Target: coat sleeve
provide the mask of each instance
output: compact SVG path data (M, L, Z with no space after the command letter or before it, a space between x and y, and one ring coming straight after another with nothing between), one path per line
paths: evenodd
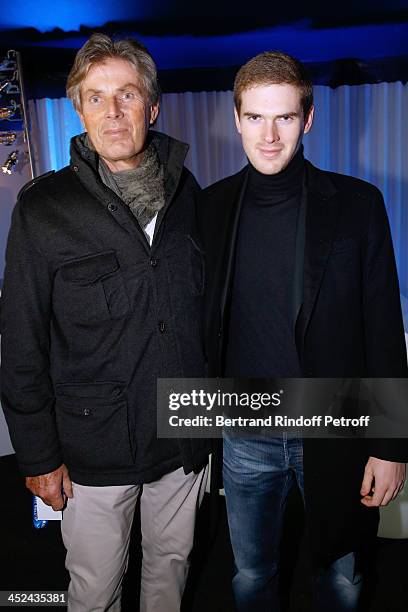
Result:
M364 313L364 326L367 366L367 370L370 376L378 378L396 378L408 376L407 361L398 279L390 230L384 202L380 191L375 188L371 203L370 214L363 263L364 285L363 303ZM404 462L408 460L408 431L405 431L406 439L372 439L367 441L369 455L388 460Z
M19 465L23 475L34 476L47 473L57 468L62 462L54 415L54 395L50 375L50 359L49 355L50 341L52 276L49 264L38 246L38 218L31 214L30 201L22 196L18 202L13 213L6 254L6 263L1 302L1 329L2 335L1 358L2 380L2 404Z

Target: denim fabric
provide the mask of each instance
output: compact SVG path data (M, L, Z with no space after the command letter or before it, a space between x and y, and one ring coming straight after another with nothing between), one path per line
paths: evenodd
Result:
M279 549L285 504L289 492L295 480L304 499L303 448L301 439L294 435L283 433L279 438L245 438L224 436L224 483L231 540L235 561L236 574L233 579L233 588L238 612L278 612L280 608L278 590ZM315 612L351 612L356 611L362 584L361 576L355 573L355 557L353 552L334 562L329 568L319 571L315 583L316 587Z
M363 585L363 577L356 567L356 554L352 552L334 561L327 569L320 569L316 577L315 588L315 604L314 609L318 612L347 612L353 612L359 610L359 601Z

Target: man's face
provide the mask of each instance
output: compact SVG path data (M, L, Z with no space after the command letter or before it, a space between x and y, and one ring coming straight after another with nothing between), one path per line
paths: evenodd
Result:
M241 106L239 116L235 108L235 119L237 130L241 134L243 147L250 162L259 172L269 175L277 174L287 166L298 150L302 141L303 134L310 130L313 119L313 107L305 120L303 116L300 91L297 87L287 84L270 84L257 86L243 91L241 97Z
M108 58L102 63L92 65L81 85L80 93L81 97L81 108L78 112L82 122L95 149L113 172L137 167L141 160L149 126L156 119L158 112L158 105L149 107L146 100L146 96L140 86L137 71L133 65L125 60L114 58Z

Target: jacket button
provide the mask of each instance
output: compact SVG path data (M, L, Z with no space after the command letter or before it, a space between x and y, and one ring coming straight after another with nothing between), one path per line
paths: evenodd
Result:
M110 212L114 212L117 211L117 207L118 208L115 204L109 203L108 205L108 209Z
M222 331L220 328L218 332L218 337L221 338L222 336Z
M78 166L74 165L73 168L74 171L76 172L80 171L79 170Z
M153 257L150 260L150 264L152 267L156 267L158 263L158 262L157 258Z
M92 415L91 414L91 410L89 408L85 408L83 411L83 415L86 416Z
M160 322L158 323L159 331L162 333L164 333L166 329L166 326L164 322Z

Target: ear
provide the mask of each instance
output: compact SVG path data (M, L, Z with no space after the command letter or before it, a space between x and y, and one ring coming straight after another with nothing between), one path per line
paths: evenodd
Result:
M74 107L74 109L79 117L81 124L84 129L86 129L85 126L84 117L82 111L82 100L81 89L79 92L79 96L74 98L76 99L71 101Z
M314 106L312 106L308 114L307 118L305 122L304 128L304 132L305 134L309 132L311 128L313 123L314 113Z
M241 134L242 133L240 123L239 115L237 110L235 106L234 108L234 115L236 128L239 134Z
M151 126L156 120L159 113L159 103L155 104L157 105L152 105L150 108L150 117L149 122Z
M85 131L86 128L85 127L84 119L82 113L78 110L77 109L77 113L81 122L81 124Z

